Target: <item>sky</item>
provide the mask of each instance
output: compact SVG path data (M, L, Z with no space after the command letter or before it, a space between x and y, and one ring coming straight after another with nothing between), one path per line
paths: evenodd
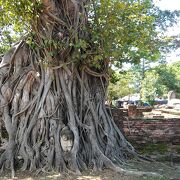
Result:
M154 0L154 1L156 4L157 5L163 10L167 9L170 10L174 10L179 9L180 11L180 5L179 0Z
M155 4L161 8L159 9L166 10L172 10L170 11L176 10L180 10L180 0L154 0ZM173 52L169 54L168 53L166 60L167 58L168 63L171 63L176 61L180 61L180 47L179 49L174 52ZM169 35L177 35L179 34L180 36L180 20L179 22L176 26L169 29L167 33Z
M180 0L154 0L155 5L156 5L162 10L172 10L170 11L176 10L180 10ZM174 52L167 54L166 59L167 63L171 63L180 61L180 48L178 49ZM179 35L179 39L180 37L180 21L179 19L179 23L173 27L168 29L167 35ZM124 64L123 68L126 69L130 68L131 66L131 65L127 63L125 64ZM152 67L156 66L159 64L157 63L151 63ZM112 68L116 69L115 67Z

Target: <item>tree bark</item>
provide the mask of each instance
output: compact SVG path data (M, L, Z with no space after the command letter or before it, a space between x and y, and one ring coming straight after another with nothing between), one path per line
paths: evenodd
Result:
M88 40L87 35L81 28L87 25L87 13L85 9L85 2L69 0L65 1L51 0L43 0L44 9L40 12L40 16L33 18L32 29L33 33L31 44L27 44L29 36L21 41L8 52L3 58L0 64L0 121L4 125L8 135L4 144L0 156L0 168L6 168L11 167L13 177L15 172L14 167L18 160L22 162L21 169L25 169L42 171L46 170L49 171L53 169L60 171L68 171L78 173L91 166L94 170L101 170L104 166L124 173L125 171L118 166L122 165L128 157L137 155L133 147L124 137L114 122L112 117L107 111L105 105L105 101L108 82L107 70L108 64L101 64L101 69L90 68L88 56L87 62L82 64L81 58L76 64L73 60L73 53L76 53L76 49L69 44L76 43L78 38ZM72 147L68 147L70 151L63 151L61 139L61 131L65 126L67 130L65 137L65 141L72 142ZM32 47L32 43L36 45L36 49ZM55 52L55 54L50 54L50 52ZM79 16L80 12L83 15Z

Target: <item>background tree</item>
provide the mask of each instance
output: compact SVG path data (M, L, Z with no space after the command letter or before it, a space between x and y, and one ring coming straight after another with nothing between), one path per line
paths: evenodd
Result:
M142 89L143 99L145 101L153 102L156 98L165 98L167 99L168 92L172 90L178 93L179 91L180 86L179 85L179 75L178 70L180 70L177 62L173 64L161 65L151 69L145 73L145 77L142 83L143 83Z
M166 93L167 95L167 87L161 83L159 82L160 78L160 75L154 70L150 70L145 73L145 77L142 82L142 86L141 90L142 96L142 101L148 102L151 105L153 105L155 101L155 99L159 97L163 97Z
M117 77L111 76L111 80L109 85L108 88L108 100L111 102L118 99L131 94L137 93L139 88L138 89L139 85L138 81L136 81L138 75L139 74L131 70L128 71L119 73L116 72L115 74L116 76Z
M161 36L157 30L157 25L164 25L160 17L167 17L167 20L174 18L175 13L164 14L159 15L159 11L150 0L138 1L118 1L114 0L100 1L47 0L16 0L8 1L0 0L1 23L0 26L7 27L11 26L14 30L24 33L28 33L4 55L0 65L0 103L1 107L0 116L8 135L8 139L2 139L4 149L1 153L0 158L0 168L4 169L10 167L14 177L14 164L21 159L22 165L22 169L39 170L50 170L55 169L61 171L73 171L77 173L90 166L93 166L94 170L101 170L104 166L124 173L131 173L131 171L126 171L121 168L126 158L130 156L138 156L131 144L126 140L117 127L108 113L105 107L106 92L108 83L108 73L109 67L113 64L120 66L122 62L126 61L133 62L139 62L140 58L147 57L153 59L159 56L160 50L159 41ZM68 151L64 151L61 139L64 134L64 130L69 134L73 141L72 147Z
M179 62L175 62L177 63L159 65L155 67L150 67L146 66L144 73L143 80L142 77L142 72L141 65L137 65L133 67L132 67L127 71L125 73L118 75L119 79L116 79L116 82L110 83L109 90L109 98L112 99L118 99L133 93L140 93L141 90L141 100L144 102L148 102L153 105L153 101L154 103L157 98L167 99L168 92L172 90L179 94L180 84L180 78L179 73L180 69Z

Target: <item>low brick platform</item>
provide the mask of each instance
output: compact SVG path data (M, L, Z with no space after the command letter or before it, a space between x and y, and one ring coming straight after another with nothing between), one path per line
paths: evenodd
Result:
M122 131L127 138L128 139L135 142L140 144L147 143L152 142L150 143L162 142L166 142L171 143L176 145L180 145L180 117L178 120L177 118L173 119L150 119L136 118L132 118L124 117L120 109L118 113L118 108L117 110L113 110L112 112L114 119L114 120L117 125Z
M128 108L128 116L131 117L142 117L143 116L143 112L151 112L152 111L152 107L138 107L135 105L129 105Z
M124 121L123 122L123 130L126 137L135 141L138 143L145 143L154 142L152 143L161 142L166 142L174 144L180 144L180 119L165 119L159 120L161 119L156 120L152 119L143 120L135 119L128 120Z

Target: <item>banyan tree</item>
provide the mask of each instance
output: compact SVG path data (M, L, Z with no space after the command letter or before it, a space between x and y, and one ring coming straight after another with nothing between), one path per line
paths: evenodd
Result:
M135 7L142 8L143 6L133 6L127 1L114 1L121 14L115 18L109 19L108 13L101 19L100 14L106 11L106 5L111 1L106 1L66 0L46 0L20 1L14 0L13 2L1 1L1 13L5 12L6 6L13 4L17 15L17 21L20 25L26 17L27 11L27 22L28 26L23 26L30 28L23 31L28 32L16 43L9 50L3 57L0 64L0 120L5 136L1 136L0 165L1 171L10 167L14 177L15 169L15 164L19 162L21 170L43 170L50 171L54 169L58 171L69 171L78 173L89 167L100 171L103 167L110 168L119 172L126 172L121 167L128 157L138 156L133 147L124 137L114 122L111 114L105 106L105 103L109 78L109 69L112 63L116 62L114 56L119 50L118 58L123 58L125 51L121 45L125 43L136 47L137 43L137 39L141 40L140 34L146 32L147 26L142 27L140 21L126 18L126 15L122 13L125 8L129 8L128 16L133 15L130 9L134 7L134 13L142 12ZM118 21L131 23L133 31L137 28L137 36L133 37L130 33L131 27L128 32L118 27L116 32L106 33L108 28L103 24L106 19L108 19L108 26ZM108 45L107 41L107 37L111 38L110 34L116 43L112 46ZM152 53L150 48L154 49L154 44L144 42L150 51L145 53ZM118 9L114 9L114 13L118 13ZM105 8L100 8L103 3ZM6 18L11 15L7 13ZM113 10L109 15L113 15ZM123 33L118 35L118 31ZM143 34L147 37L151 35ZM129 42L125 39L129 37Z

